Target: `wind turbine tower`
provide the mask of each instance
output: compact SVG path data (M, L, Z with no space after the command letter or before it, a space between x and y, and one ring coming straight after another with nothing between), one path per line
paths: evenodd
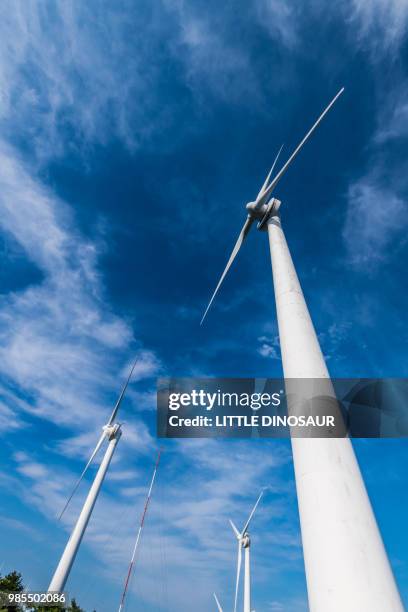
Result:
M251 605L251 584L250 561L250 549L251 541L249 531L249 526L257 507L263 494L262 490L242 530L239 531L230 519L230 523L238 542L237 567L234 604L234 612L237 612L237 605L242 559L242 548L244 551L244 612L252 612Z
M73 530L64 550L48 588L48 592L59 592L63 591L90 518L115 450L121 436L121 425L115 422L119 408L133 373L135 367L138 359L133 364L127 379L124 385L108 422L102 429L102 433L84 469L64 507L59 517L61 518L91 464L105 441L107 440L108 444L103 458Z
M403 612L403 606L351 442L349 438L319 438L309 439L291 437L310 612ZM270 181L276 160L255 201L247 204L248 215L228 262L202 319L201 324L254 221L258 221L258 229L268 231L276 307L284 375L287 387L291 379L324 380L326 388L332 388L328 371L283 231L280 216L280 201L272 197L272 193L289 166L323 118L343 92L343 87L326 108L274 178Z

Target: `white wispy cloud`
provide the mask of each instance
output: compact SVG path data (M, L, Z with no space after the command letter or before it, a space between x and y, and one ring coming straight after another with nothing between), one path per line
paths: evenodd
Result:
M374 59L378 59L378 55L381 55L385 51L397 52L398 47L408 30L408 6L405 0L352 0L344 5L343 8L348 11L348 16L357 28L358 37L358 41L361 45L368 46Z
M256 96L255 82L249 54L245 47L235 44L228 38L228 33L224 21L217 12L198 11L194 4L181 0L166 0L164 4L171 13L176 17L178 26L177 32L170 45L174 55L182 62L185 72L185 81L196 96L202 96L204 85L218 97L225 100L236 99L245 92Z
M381 93L381 102L379 106L377 121L377 128L374 137L374 144L380 148L387 144L408 138L408 86L405 79L402 75L395 86Z
M258 346L257 351L261 356L272 359L281 360L280 351L280 344L278 335L274 335L273 337L265 336L261 336L257 339L261 346Z
M403 246L408 220L406 198L408 187L405 164L402 158L393 154L393 147L402 142L408 136L408 114L406 81L401 63L392 60L397 59L408 32L408 3L398 0L351 0L350 20L357 33L355 44L359 47L363 47L374 64L373 69L375 77L373 131L367 142L366 155L369 167L350 183L347 195L347 210L343 233L348 262L354 266L368 272L391 258Z
M177 18L178 30L170 46L178 60L182 62L185 70L185 81L199 100L205 101L207 92L213 93L218 99L231 103L267 109L270 114L270 93L265 97L265 75L259 75L254 64L251 46L244 43L242 37L233 34L236 19L235 8L224 4L223 11L200 10L199 5L183 0L165 0L164 5ZM245 7L246 22L250 22L261 31L266 31L273 43L291 48L297 43L295 5L274 0L258 0L253 4ZM276 86L285 78L284 72L272 75Z
M157 5L147 4L144 11L129 11L105 1L86 3L39 3L16 0L0 3L0 123L3 135L13 141L18 140L33 150L39 163L72 152L81 153L85 158L94 145L119 140L131 150L149 142L172 126L182 129L182 108L165 105L159 92L162 80L163 43L168 55L183 68L183 85L188 87L196 100L200 100L204 91L212 91L219 99L246 104L262 99L262 83L254 71L250 50L241 44L239 39L231 40L221 14L217 12L200 11L193 5L182 0L165 0ZM277 2L259 2L256 9L260 25L268 29L271 37L279 42L293 41L292 9Z
M267 30L271 38L284 45L289 49L293 48L295 44L299 42L297 30L299 17L298 8L295 2L281 2L278 0L256 0L255 5L259 25Z
M352 330L353 326L351 322L347 321L337 320L329 326L327 330L318 334L318 338L324 354L326 361L330 360L335 362L336 364L345 360L344 351L344 347L352 335Z
M0 515L0 524L3 529L11 530L19 535L23 534L28 537L35 541L39 542L41 540L41 536L35 528L31 527L24 522L14 518L8 517L10 516ZM0 574L2 569L0 565Z
M45 160L71 151L86 153L95 143L105 144L112 139L119 139L132 150L158 132L169 120L166 108L155 94L155 86L158 76L158 67L151 62L153 41L158 41L154 36L134 36L135 32L156 27L147 15L127 11L108 2L74 3L59 2L51 4L17 1L0 3L0 117L4 134L13 139L20 138L34 150L38 160Z
M0 428L4 431L10 431L20 429L25 426L24 421L19 414L16 413L16 411L11 409L6 403L0 402Z
M405 237L405 233L408 223L408 207L404 199L398 196L392 187L385 183L380 173L375 169L368 174L350 185L348 193L348 205L343 234L349 260L352 265L361 267L368 271L373 266L390 258L398 249Z
M0 373L13 385L32 395L32 402L11 402L9 386L7 404L9 410L27 410L58 423L77 428L82 424L88 426L100 420L101 401L105 392L115 389L119 391L118 380L124 378L123 365L116 371L123 351L128 351L135 340L130 325L111 311L104 297L103 281L98 270L98 246L82 237L76 228L72 212L67 205L41 184L23 163L15 151L2 143L0 147L0 228L21 245L27 258L42 272L42 280L21 290L4 295L0 305ZM160 364L153 353L139 348L139 361L135 370L135 380L154 375Z

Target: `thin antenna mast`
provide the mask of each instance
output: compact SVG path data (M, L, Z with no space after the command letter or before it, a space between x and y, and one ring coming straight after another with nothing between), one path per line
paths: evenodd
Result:
M140 523L130 562L122 596L118 611L120 612L124 609L124 605L129 583L133 570L136 554L140 539L144 523L145 517L146 516L157 471L160 460L161 454L161 450L159 450L155 465L146 500Z

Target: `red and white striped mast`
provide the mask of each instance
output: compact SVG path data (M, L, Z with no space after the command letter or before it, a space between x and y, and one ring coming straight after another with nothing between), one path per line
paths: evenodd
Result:
M125 600L130 580L133 570L135 562L135 559L145 519L150 501L153 487L161 455L161 450L159 450L149 487L147 496L140 522L135 542L133 549L132 554L124 587L121 600L119 607L118 612L122 612L124 608Z

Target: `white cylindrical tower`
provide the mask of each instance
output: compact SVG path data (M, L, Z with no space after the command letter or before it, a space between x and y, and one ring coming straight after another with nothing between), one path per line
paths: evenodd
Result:
M403 612L403 606L354 452L350 438L317 438L313 439L291 438L310 612ZM278 214L267 221L283 368L285 379L329 379L329 375L285 238Z
M121 435L120 426L115 426L105 453L92 485L80 514L66 546L48 589L51 592L59 592L63 591L73 563L88 523L102 484L117 444Z
M245 554L244 563L244 612L251 612L251 586L250 563L250 542L249 535L247 535L247 542L244 546L244 556Z

